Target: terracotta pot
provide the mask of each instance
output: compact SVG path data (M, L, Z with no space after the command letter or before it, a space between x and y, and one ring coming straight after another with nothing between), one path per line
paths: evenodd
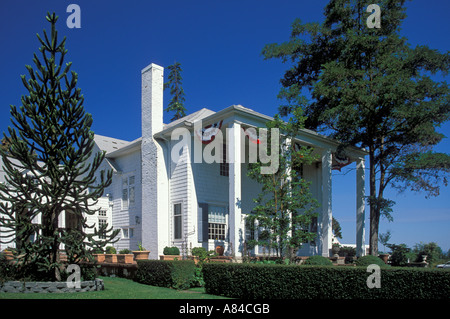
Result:
M134 257L134 255L132 254L117 254L117 262L120 263L124 263L128 264L133 263Z
M13 252L11 251L5 251L7 250L3 251L2 254L6 257L4 258L8 261L10 261L14 259Z
M149 255L150 251L135 251L131 252L134 254L134 260L147 260Z
M105 262L110 263L117 263L117 255L115 254L105 254Z
M181 256L179 255L160 255L160 260L181 260Z
M96 262L101 263L103 263L105 260L105 255L103 254L92 254L96 261Z
M379 257L387 264L389 256L389 254L380 254Z
M223 256L224 250L224 246L220 245L218 245L215 250L216 252L219 256Z

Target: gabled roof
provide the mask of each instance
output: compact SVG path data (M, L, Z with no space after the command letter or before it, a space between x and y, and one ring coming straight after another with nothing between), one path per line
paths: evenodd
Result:
M115 151L129 144L131 142L127 141L118 139L100 135L96 134L95 133L94 140L95 142L100 149L101 150L106 151L107 154Z
M174 126L178 124L186 121L190 122L194 122L201 119L205 118L211 115L217 113L213 111L206 108L205 108L200 109L200 110L185 116L172 122L168 124L164 124L163 126L163 130L169 129Z
M198 120L202 120L206 123L218 120L235 114L239 114L245 117L245 119L252 119L262 123L273 119L272 117L242 106L243 105L233 105L217 112L204 108L172 122L164 125L162 130L154 135L155 138L163 138L174 129L178 127L190 126ZM95 135L95 140L99 148L107 152L107 158L112 159L136 150L141 148L142 137L130 142L99 135ZM338 141L308 129L302 129L301 132L302 137L312 144L318 143L324 145L329 145L335 147L340 144ZM367 151L356 147L350 147L347 149L357 156L363 156L367 155Z

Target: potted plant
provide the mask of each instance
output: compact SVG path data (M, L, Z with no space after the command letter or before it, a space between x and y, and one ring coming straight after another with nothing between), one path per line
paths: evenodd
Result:
M163 251L163 255L160 255L160 260L179 260L180 258L180 253L179 248L174 246L175 247L165 247Z
M383 262L387 264L389 258L389 254L381 252L380 251L379 258L380 258L384 261Z
M128 264L133 263L134 257L134 256L129 249L123 249L119 251L119 254L117 254L117 262L120 263L124 263Z
M146 250L142 245L140 242L138 245L138 250L136 251L132 251L132 252L134 256L134 260L144 260L148 259L148 258L150 251Z
M105 250L105 262L112 263L116 263L117 261L116 249L112 246L107 246Z
M223 256L224 252L224 246L220 244L218 244L215 249L216 254L219 256Z
M103 263L105 260L105 256L103 250L100 248L94 248L92 251L92 255L94 259L97 263Z
M3 250L2 254L3 254L6 260L6 261L10 261L14 259L13 248L7 247L7 248Z
M340 244L338 243L333 243L332 246L332 251L333 257L339 257L338 252L339 254L340 248Z

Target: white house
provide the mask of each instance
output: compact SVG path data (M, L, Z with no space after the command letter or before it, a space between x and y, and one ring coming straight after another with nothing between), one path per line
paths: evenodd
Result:
M202 246L210 250L220 243L224 246L226 255L242 256L243 244L247 236L256 236L245 231L245 217L253 208L253 201L261 187L247 176L247 164L252 154L252 139L241 133L250 128L263 127L271 117L239 105L230 106L217 112L203 109L168 124L163 124L163 67L151 64L142 70L142 137L130 142L95 134L96 149L106 151L106 157L102 169L113 169L113 182L105 191L104 196L99 202L102 212L90 219L94 222L107 222L120 231L120 239L115 245L118 250L126 248L135 250L139 243L150 251L150 259L158 259L166 246L178 246L182 252L186 249ZM329 257L332 241L332 198L331 189L333 165L339 164L335 155L339 142L309 130L303 130L294 142L313 147L315 152L320 155L320 161L303 167L303 177L312 182L312 192L320 203L319 214L316 225L312 225L317 231L317 240L304 244L298 254L304 256L318 254ZM345 150L349 162L356 162L356 203L352 204L356 214L356 235L357 255L364 255L364 225L365 215L364 206L365 186L364 158L367 153L363 150L353 148ZM229 160L218 164L204 158L199 158L211 144L212 136L223 137L225 146L218 157ZM251 253L258 255L264 252L257 246ZM185 146L179 147L182 139Z
M112 226L121 229L121 238L116 244L118 249L124 248L135 249L140 242L150 253L150 258L158 258L165 246L177 246L181 249L202 246L211 250L219 243L225 245L225 254L241 256L245 237L250 235L245 230L244 216L252 210L253 200L259 192L260 186L248 177L246 172L251 141L242 134L232 134L253 127L264 127L270 117L239 105L234 105L217 112L203 109L168 124L163 124L163 67L152 64L142 70L142 138L129 142L96 135L95 140L99 149L107 151L105 167L114 170L113 184L105 191L109 198L107 211L112 217ZM313 147L321 157L321 161L304 167L303 176L312 182L312 191L320 204L317 226L318 239L312 243L304 244L298 255L320 254L329 257L332 238L331 223L332 217L331 196L332 170L336 160L334 155L339 144L333 140L309 130L303 130L296 142ZM364 195L364 158L367 152L357 149L348 149L347 154L350 161L357 163L356 183L357 201L354 206L357 218L357 255L364 255ZM197 161L195 146L202 137L199 128L206 128L208 133L222 132L228 152L228 163ZM189 133L189 147L177 148L182 136L173 133L182 128ZM209 136L203 136L200 154L208 145ZM261 248L255 247L253 254L262 254Z

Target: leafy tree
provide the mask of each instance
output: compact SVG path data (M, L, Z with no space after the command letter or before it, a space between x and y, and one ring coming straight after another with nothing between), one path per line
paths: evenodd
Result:
M447 74L450 64L450 55L424 46L411 47L405 38L399 35L400 26L406 15L404 5L405 0L385 0L377 2L381 9L381 28L367 28L366 3L360 0L331 0L324 10L325 20L321 23L302 23L298 19L293 23L291 39L286 43L266 45L263 51L265 58L280 58L284 63L289 61L293 64L281 80L282 88L278 96L286 101L280 108L281 115L288 115L298 108L303 109L308 118L305 124L307 128L322 131L346 145L367 148L369 153L369 177L370 193L367 199L370 207L370 254L378 255L378 235L380 216L385 216L391 221L394 201L385 197L385 191L389 185L399 190L425 191L428 196L438 196L440 184L447 185L446 175L450 170L450 156L445 153L435 153L432 148L445 137L435 129L450 118L449 85L432 79L432 75L441 72Z
M318 206L309 189L310 183L302 177L302 168L304 164L310 164L316 159L311 148L305 147L296 148L294 138L303 124L304 118L298 113L296 117L291 118L287 124L277 116L271 121L267 123L267 140L272 141L271 129L278 129L283 135L279 141L279 168L274 174L261 174L261 162L249 164L248 176L260 183L262 190L254 200L256 204L253 210L246 218L246 224L255 225L259 232L257 240L248 241L249 246L261 245L275 251L276 257L292 259L302 244L315 239L316 233L310 228L317 216L316 210Z
M184 91L182 87L182 78L181 74L182 70L180 62L176 62L172 65L168 66L169 72L168 78L168 82L164 84L164 88L170 88L170 93L172 97L166 109L167 112L175 112L174 116L171 120L173 121L185 116L186 112L184 105L185 100Z
M438 245L437 243L433 242L428 243L424 243L420 242L422 243L416 244L413 248L413 252L416 253L417 257L416 261L420 261L419 262L423 260L423 256L425 255L427 256L426 261L427 262L431 263L435 262L444 256L442 249Z
M337 219L336 220L334 216L332 218L332 230L335 237L338 238L342 239L342 230L340 224Z
M392 253L390 257L391 265L394 266L406 266L408 263L408 253L410 252L410 248L408 248L406 244L388 244L387 246L391 249Z
M6 174L6 183L0 185L0 212L3 216L0 223L3 228L2 243L16 241L16 257L20 257L19 270L43 280L60 280L62 262L58 256L64 244L69 263L77 263L87 258L92 258L90 248L103 246L118 234L103 226L91 230L95 225L87 225L87 216L98 213L93 207L105 188L111 183L112 173L101 171L99 181L96 173L105 157L104 152L93 154L94 142L94 134L90 129L92 122L91 114L85 113L83 105L84 99L77 85L78 74L70 70L72 63L64 63L67 52L65 47L66 37L59 43L56 25L58 16L48 13L46 18L51 25L50 38L45 30L43 39L38 35L41 46L39 50L41 58L34 54L35 71L31 66L26 65L30 77L21 76L23 84L29 93L21 98L22 105L18 108L11 105L11 118L13 126L8 128L10 139L9 152L1 151L2 160ZM67 228L60 228L60 221L65 218ZM105 239L97 239L99 234Z
M389 230L385 232L387 233L380 233L379 236L379 242L385 247L387 246L389 241L391 237L391 231Z

